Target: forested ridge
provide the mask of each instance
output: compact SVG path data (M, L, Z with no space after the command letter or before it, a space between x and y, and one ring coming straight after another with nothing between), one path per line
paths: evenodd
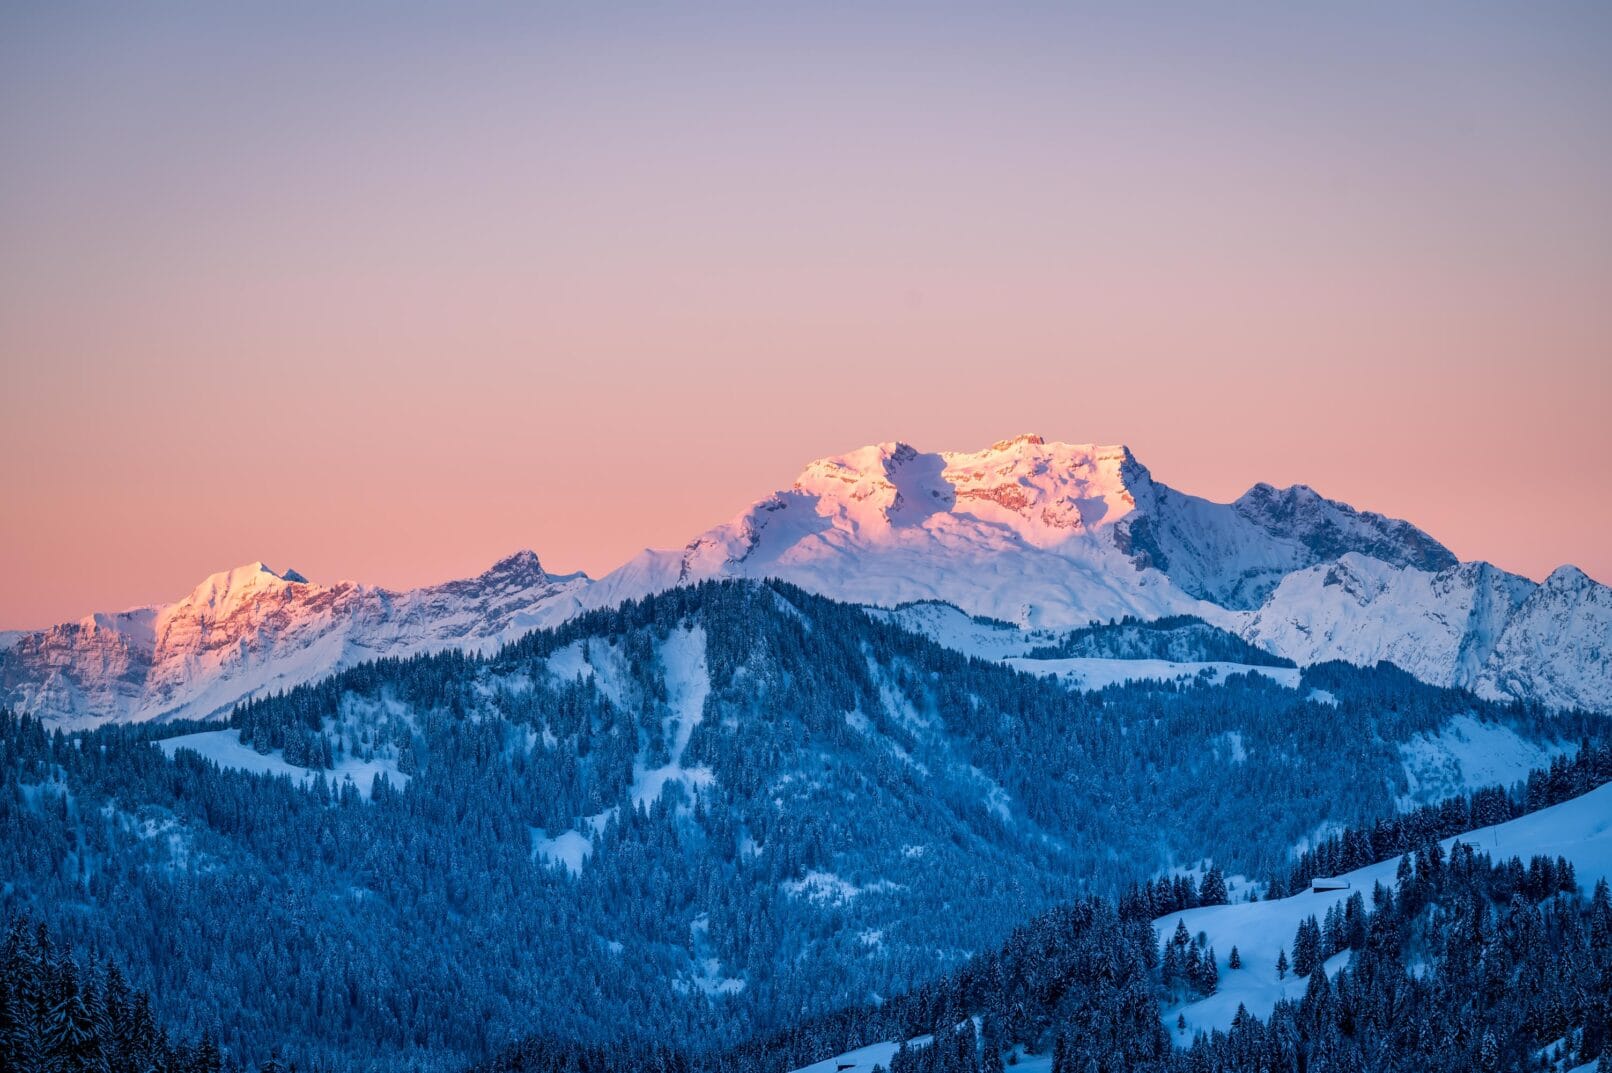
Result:
M1592 746L1533 775L1513 793L1491 787L1403 818L1343 832L1335 846L1423 831L1429 839L1401 857L1394 885L1355 892L1345 904L1302 923L1291 944L1291 972L1310 981L1301 1001L1282 1001L1265 1020L1239 1012L1231 1027L1177 1046L1157 1015L1162 1001L1215 991L1219 978L1216 953L1181 927L1157 945L1151 921L1164 912L1226 901L1225 880L1212 868L1197 885L1161 882L1132 887L1118 902L1092 897L1049 912L1014 930L999 948L887 1002L839 1011L726 1050L701 1054L639 1032L615 1043L585 1044L544 1035L510 1046L474 1073L602 1073L631 1070L665 1073L779 1073L876 1040L932 1037L934 1043L897 1050L888 1073L1001 1073L1020 1051L1051 1053L1056 1073L1088 1070L1181 1073L1230 1071L1547 1069L1597 1059L1612 1065L1612 902L1604 879L1584 899L1569 862L1544 856L1496 861L1458 840L1449 854L1436 841L1441 826L1459 816L1502 822L1567 800L1612 780L1612 747ZM153 1016L148 994L130 988L119 966L75 957L27 917L13 917L0 947L0 1067L27 1073L224 1073L251 1068L208 1033L174 1042ZM1330 978L1319 966L1347 950L1350 963ZM289 1068L272 1050L255 1068L272 1073ZM1330 843L1301 860L1296 873L1334 852ZM1243 971L1234 948L1226 971Z
M1293 976L1309 981L1301 1001L1281 1001L1267 1019L1239 1013L1228 1030L1174 1042L1158 1011L1169 999L1214 992L1221 972L1243 971L1233 950L1226 970L1184 927L1156 942L1152 921L1178 909L1226 900L1224 885L1210 875L1193 888L1161 883L1132 887L1121 900L1086 899L1017 927L1003 945L951 974L886 1002L838 1012L706 1058L622 1046L582 1058L557 1041L536 1037L478 1068L478 1073L566 1073L588 1069L684 1069L724 1073L782 1073L871 1043L928 1036L936 1042L897 1051L888 1073L1002 1073L1015 1052L1052 1053L1054 1073L1207 1073L1357 1070L1485 1071L1562 1068L1596 1060L1612 1067L1612 900L1604 879L1585 897L1568 862L1544 856L1495 860L1459 840L1447 854L1437 840L1438 819L1488 812L1502 822L1564 801L1612 780L1612 748L1594 747L1532 775L1517 794L1490 787L1407 818L1400 830L1427 830L1429 838L1401 856L1395 883L1354 893L1342 907L1302 922L1290 945ZM1329 978L1321 963L1347 950L1350 963ZM1344 832L1337 844L1352 845L1383 825Z

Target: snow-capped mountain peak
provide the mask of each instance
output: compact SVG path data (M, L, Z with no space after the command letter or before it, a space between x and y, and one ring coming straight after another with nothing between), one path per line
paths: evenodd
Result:
M811 461L791 487L796 494L813 499L817 513L832 520L836 527L853 532L875 534L900 526L919 525L936 511L949 509L952 503L951 488L941 477L945 462L938 455L922 454L906 443L885 443Z
M1011 528L1026 542L1043 549L1114 524L1138 507L1130 481L1147 474L1123 445L1046 443L1039 435L1023 435L974 453L946 452L943 476L949 482L960 509L986 522L995 522Z
M1582 570L1572 564L1565 564L1553 570L1542 583L1547 588L1557 590L1572 591L1581 589L1598 584Z
M662 588L713 577L781 577L844 600L885 605L912 600L941 599L977 613L1028 624L1073 625L1126 614L1215 613L1216 609L1154 574L1139 574L1114 536L1118 522L1136 510L1140 501L1127 482L1147 475L1125 447L1050 443L1037 436L1019 436L973 452L927 452L900 441L874 445L812 461L790 488L771 495L696 538L679 552L647 551L603 579L588 600L600 606Z
M812 461L795 481L791 491L813 500L813 510L836 528L870 537L896 528L920 526L941 514L961 514L1003 526L1037 547L1049 547L1117 521L1136 506L1123 472L1134 460L1126 447L1048 443L1039 435L1027 434L996 443L980 451L927 453L901 442L883 443Z
M1557 568L1521 602L1495 646L1494 653L1476 680L1477 692L1492 697L1518 697L1557 707L1612 709L1612 589L1593 580L1575 566Z
M1304 489L1257 488L1236 504L1215 504L1165 487L1124 445L1070 444L1023 434L970 452L926 452L902 441L874 445L813 461L793 484L691 541L680 553L648 551L606 578L592 598L606 603L669 585L722 576L778 576L843 599L886 605L919 599L945 599L969 612L1036 626L1076 626L1111 617L1191 613L1229 627L1228 612L1252 609L1289 573L1358 547L1395 562L1423 561L1437 544L1408 524L1358 512Z
M529 549L523 549L497 561L483 573L468 582L508 589L522 589L547 582L566 582L581 579L586 581L586 575L581 573L562 575L549 574L544 568L536 552Z
M1256 484L1232 503L1216 503L1163 485L1125 446L1059 443L1024 434L973 452L927 452L903 441L874 445L813 461L790 488L767 497L674 552L647 551L602 580L586 597L596 607L665 587L713 577L778 577L840 599L885 606L921 600L942 600L966 612L1027 626L1054 628L1125 616L1195 615L1300 662L1389 659L1429 681L1561 704L1612 707L1612 675L1596 644L1606 589L1573 569L1558 571L1542 586L1482 563L1462 564L1448 548L1410 523L1333 501L1307 485ZM1552 629L1576 629L1592 640L1545 657L1538 647ZM1509 669L1516 662L1547 666L1540 674Z
M278 573L260 560L214 574L205 579L189 594L172 607L172 611L183 614L204 613L220 617L228 615L243 602L263 595L284 593L290 588L309 584L305 578L294 570Z

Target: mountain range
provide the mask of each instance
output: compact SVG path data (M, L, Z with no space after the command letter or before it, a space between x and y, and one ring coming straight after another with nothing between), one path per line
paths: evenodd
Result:
M1483 562L1465 562L1416 526L1328 499L1307 487L1258 484L1231 503L1215 503L1161 484L1124 446L1070 445L1027 434L972 452L926 452L904 443L886 443L816 460L792 483L674 550L647 550L600 579L548 573L530 550L505 558L478 577L402 592L347 582L324 585L256 563L210 577L177 603L99 614L43 630L0 635L0 702L64 726L216 715L248 697L265 695L380 656L407 656L452 647L485 651L530 630L702 579L775 577L838 600L886 607L935 600L989 625L993 636L951 623L931 635L965 651L988 644L992 655L1022 655L1032 637L1124 617L1194 616L1303 666L1336 659L1365 665L1386 659L1427 682L1555 708L1612 709L1612 590L1567 565L1538 583ZM1004 623L1022 632L1024 646L1002 643Z

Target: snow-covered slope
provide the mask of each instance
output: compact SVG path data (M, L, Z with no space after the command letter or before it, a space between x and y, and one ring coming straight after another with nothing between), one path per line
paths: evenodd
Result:
M264 754L241 742L237 730L219 730L188 734L160 740L158 744L165 756L172 758L179 750L189 750L224 769L288 777L302 785L310 785L322 775L332 787L339 789L344 782L351 781L361 796L369 800L377 776L384 775L396 789L406 786L409 776L400 772L394 760L384 759L363 760L350 755L342 757L331 770L319 771L288 763L279 749Z
M558 577L547 574L529 550L506 558L478 577L399 593L343 581L328 586L310 582L294 571L278 573L259 562L210 576L177 603L88 618L16 638L0 655L0 702L67 726L168 717L207 717L226 710L240 699L309 681L368 658L409 655L453 646L479 648L574 615L588 580L580 575Z
M1563 566L1552 573L1543 584L1533 589L1510 620L1476 679L1476 691L1488 697L1522 697L1555 707L1571 706L1598 709L1612 708L1612 589L1597 583L1575 567Z
M1353 892L1364 891L1368 899L1374 883L1394 885L1398 860L1389 860L1344 875L1349 888L1325 893L1303 893L1282 899L1197 908L1163 917L1154 924L1160 937L1174 933L1178 921L1184 921L1190 935L1204 934L1220 958L1219 990L1207 998L1165 1011L1166 1022L1174 1024L1178 1014L1187 1020L1186 1040L1196 1031L1228 1027L1240 1003L1256 1016L1266 1017L1280 998L1302 998L1307 983L1291 974L1280 979L1274 968L1279 952L1290 948L1299 923L1313 915L1321 920L1332 905L1346 900ZM1600 878L1612 879L1612 785L1605 785L1585 795L1504 823L1458 836L1464 842L1498 860L1506 857L1561 856L1573 863L1580 886L1586 895ZM1224 961L1236 945L1243 967L1232 971ZM1443 842L1447 849L1456 839Z
M1397 567L1441 569L1456 565L1455 555L1409 523L1365 512L1325 498L1302 484L1282 490L1260 483L1228 506L1183 494L1156 482L1133 459L1128 475L1138 493L1141 509L1120 526L1119 539L1139 563L1164 571L1184 590L1229 609L1248 610L1258 607L1287 573L1355 551Z
M1552 707L1612 711L1612 591L1572 567L1559 568L1541 585L1482 563L1465 563L1436 573L1392 566L1362 554L1348 553L1337 560L1289 574L1239 631L1249 640L1303 664L1334 658L1367 665L1384 659L1433 684L1471 689L1491 699L1521 699Z
M1463 564L1435 573L1394 566L1363 554L1350 552L1335 560L1289 574L1240 630L1247 639L1305 664L1336 658L1367 665L1384 659L1435 685L1468 687L1491 658L1506 626L1527 599L1533 583L1484 563Z

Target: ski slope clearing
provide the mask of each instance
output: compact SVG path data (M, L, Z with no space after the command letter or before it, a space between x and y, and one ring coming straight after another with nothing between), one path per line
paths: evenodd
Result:
M370 797L375 776L384 773L395 788L402 789L410 777L399 771L393 759L362 760L349 756L337 761L333 769L321 772L287 763L279 749L263 755L241 741L236 729L193 733L160 740L156 743L170 760L181 750L190 750L226 770L288 777L304 786L312 785L317 775L322 774L333 787L339 787L343 781L351 780L366 800Z
M568 830L553 838L547 837L544 828L535 828L532 834L534 855L551 864L561 864L573 875L580 875L585 860L593 853L593 843L578 830Z
M710 691L710 680L706 657L706 639L702 627L673 631L662 645L660 655L672 714L667 723L670 759L667 764L654 768L636 767L632 795L634 805L651 806L669 782L681 782L692 789L710 784L713 778L708 768L685 768L682 760L695 728L703 719L705 701Z
M1016 669L1037 675L1054 677L1066 685L1081 690L1095 690L1130 681L1182 681L1204 677L1208 683L1218 685L1234 674L1259 674L1287 688L1298 689L1302 672L1298 669L1225 662L1177 662L1153 659L1068 658L1052 659L1009 658L1003 661Z
M1470 716L1456 716L1436 735L1420 735L1399 748L1410 787L1404 804L1428 803L1493 785L1508 785L1527 776L1528 771L1548 769L1552 759L1571 750L1566 743L1529 742L1509 726L1482 722Z
M1196 908L1162 917L1154 925L1161 939L1174 933L1178 922L1183 920L1190 935L1204 934L1217 953L1220 985L1216 993L1201 1000L1165 1007L1160 1014L1178 1042L1188 1043L1196 1032L1228 1028L1240 1004L1257 1017L1266 1018L1281 998L1302 999L1308 982L1290 973L1281 980L1274 969L1280 951L1290 952L1299 924L1312 915L1323 920L1328 909L1360 890L1369 901L1373 884L1394 885L1398 866L1397 857L1338 877L1348 881L1348 888L1322 893L1306 892L1283 899ZM1526 860L1534 855L1563 856L1573 863L1581 889L1587 893L1601 877L1612 879L1612 783L1580 797L1505 823L1444 840L1445 849L1459 840L1498 860L1515 856ZM1346 950L1326 963L1329 973L1341 969L1350 955ZM1226 962L1233 945L1238 948L1243 968L1231 970ZM1184 1034L1175 1028L1178 1015L1187 1020Z
M652 807L668 784L677 783L692 792L711 784L714 778L708 767L685 767L683 758L696 727L702 722L710 685L704 629L698 626L673 630L659 648L659 657L666 687L669 713L662 727L668 746L668 762L651 768L641 760L634 765L631 799L634 806ZM645 703L635 691L623 651L613 645L583 638L550 655L546 670L557 681L589 680L616 705L626 707ZM582 820L583 829L569 829L550 837L545 829L533 828L533 855L549 864L561 864L575 877L593 853L593 839L616 812L611 809Z
M890 1062L898 1047L896 1042L881 1042L844 1053L799 1069L793 1073L870 1073L876 1067L889 1068ZM926 1046L933 1038L927 1035L909 1041L909 1045L915 1047Z

